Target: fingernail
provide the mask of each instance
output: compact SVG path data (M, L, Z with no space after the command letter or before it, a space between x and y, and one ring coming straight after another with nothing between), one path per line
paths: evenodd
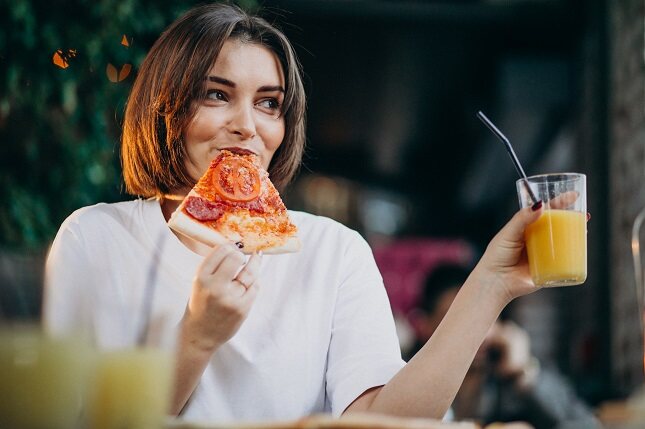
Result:
M586 218L587 222L591 219L591 215L588 211L586 214Z
M536 211L542 208L543 203L542 200L540 200L534 204L531 208L532 211Z

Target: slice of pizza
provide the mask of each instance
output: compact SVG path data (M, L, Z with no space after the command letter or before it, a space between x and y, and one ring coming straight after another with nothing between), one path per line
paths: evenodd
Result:
M169 219L168 224L173 230L211 246L229 243L233 243L244 253L250 254L259 251L272 254L296 252L300 247L296 226L290 221L287 210L277 190L271 182L268 174L259 163L257 156L250 151L236 149L222 151L218 157L213 160L207 170Z

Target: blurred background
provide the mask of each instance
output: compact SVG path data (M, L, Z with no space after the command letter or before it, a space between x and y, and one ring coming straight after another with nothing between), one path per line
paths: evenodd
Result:
M407 316L422 278L442 260L476 260L488 241L516 210L515 171L502 144L474 117L481 109L510 137L528 175L569 170L585 173L588 179L589 278L583 287L548 289L516 301L508 311L530 332L536 356L554 361L573 382L580 395L592 404L629 395L643 380L642 321L635 266L632 232L637 216L645 206L645 3L641 0L462 0L458 1L334 0L249 0L236 2L261 13L284 30L296 47L304 69L308 103L308 145L302 172L284 194L287 206L332 217L361 232L373 246L397 315ZM82 206L125 199L118 159L120 129L126 98L143 57L163 28L196 1L186 0L15 0L0 2L0 185L0 309L5 318L39 318L43 260L59 225L73 211Z

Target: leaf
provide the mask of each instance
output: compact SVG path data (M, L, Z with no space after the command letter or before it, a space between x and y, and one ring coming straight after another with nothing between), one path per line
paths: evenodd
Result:
M117 69L110 63L109 62L106 69L106 73L108 78L111 82L115 83L119 82Z
M127 77L130 73L132 67L131 64L124 64L121 69L118 76L118 81L120 82L127 78Z
M63 69L66 69L69 65L67 61L64 57L62 50L58 49L54 54L52 58L53 64Z

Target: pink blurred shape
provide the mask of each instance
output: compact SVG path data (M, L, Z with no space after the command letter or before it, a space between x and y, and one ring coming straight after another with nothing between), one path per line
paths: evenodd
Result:
M464 240L460 239L409 238L395 241L375 248L374 253L376 261L384 280L385 287L389 297L393 312L407 318L416 305L425 279L434 268L443 264L454 263L467 265L473 260L474 250L471 244Z

